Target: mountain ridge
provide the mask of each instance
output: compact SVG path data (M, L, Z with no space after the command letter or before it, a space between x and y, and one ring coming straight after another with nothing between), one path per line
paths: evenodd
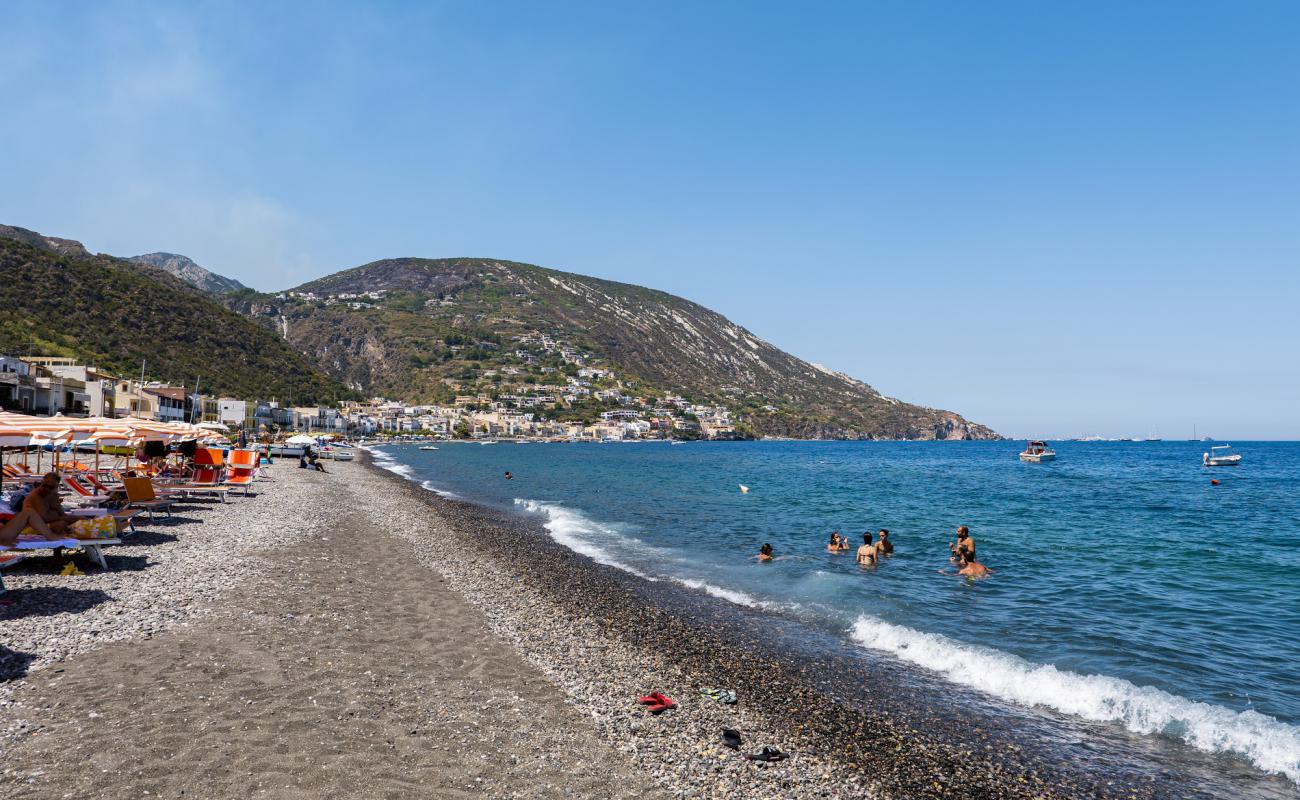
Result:
M491 333L503 338L502 346L538 330L592 353L649 388L720 400L742 413L756 434L805 438L997 438L997 433L951 412L914 405L883 395L864 381L805 361L783 351L709 308L660 290L512 261L482 258L426 259L405 257L375 261L300 284L260 313L274 317L283 334L300 348L330 362L326 367L352 385L381 385L400 395L403 388L429 392L438 381L464 380L474 366L442 346L420 348L410 337L428 342ZM491 356L490 367L518 367L509 357Z
M125 260L135 263L149 265L163 270L208 294L218 295L246 290L248 288L238 281L213 272L201 266L186 256L165 252L156 252L129 257Z
M49 355L70 357L125 375L137 375L144 360L150 377L186 385L200 376L205 390L252 399L277 398L312 402L352 396L346 389L276 335L219 304L199 290L162 269L101 254L92 256L79 243L0 225L0 353L22 356Z
M167 351L162 363L195 375L216 364L247 363L245 380L218 365L211 386L269 395L295 392L299 398L368 394L421 403L449 403L459 394L515 395L574 377L579 364L613 376L599 386L607 396L680 397L729 409L747 435L798 438L899 439L1000 439L995 431L950 411L911 404L882 394L864 381L785 352L711 309L661 290L519 262L487 258L385 258L318 278L274 295L256 292L174 253L152 253L125 259L90 254L79 242L0 225L0 254L9 278L27 270L29 284L73 289L79 303L61 303L58 294L22 298L10 288L12 306L34 305L64 316L86 319L112 346L99 348L80 337L70 337L41 318L12 311L0 319L0 349L24 343L113 365ZM238 332L211 342L168 323L167 308L180 308L196 328ZM123 325L133 301L150 307L148 332ZM590 415L610 406L608 401L563 412ZM125 306L114 313L90 313L116 303ZM155 288L133 281L128 271Z

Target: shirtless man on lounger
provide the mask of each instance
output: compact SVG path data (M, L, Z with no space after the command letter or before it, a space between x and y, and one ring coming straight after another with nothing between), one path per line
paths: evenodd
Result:
M56 535L66 536L74 518L65 514L58 497L58 488L61 481L58 472L49 472L43 476L42 480L27 496L23 504L23 510L34 510Z

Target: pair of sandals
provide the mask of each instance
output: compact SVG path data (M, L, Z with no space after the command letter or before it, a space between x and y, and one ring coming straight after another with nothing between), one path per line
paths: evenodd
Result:
M727 690L708 687L700 688L700 694L706 697L725 704L734 705L738 702L736 692L732 690Z
M659 692L654 692L648 695L638 698L638 702L646 706L648 711L653 714L659 714L664 711L676 708L676 703L670 698Z
M764 746L758 754L744 754L748 760L766 762L777 762L785 760L790 756L776 748ZM739 751L742 743L742 737L738 730L731 729L724 729L722 736L722 744L731 749Z

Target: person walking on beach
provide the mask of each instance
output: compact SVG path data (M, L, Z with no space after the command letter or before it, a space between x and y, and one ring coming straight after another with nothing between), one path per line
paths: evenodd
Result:
M760 548L759 553L756 557L758 561L762 563L771 562L773 559L773 549L771 543L764 543Z
M872 535L868 532L864 532L863 536L864 544L858 548L856 555L856 560L859 565L874 565L877 560L877 549L872 543Z
M892 555L894 551L894 547L892 543L889 539L889 531L886 529L880 529L878 533L878 543L876 547L877 557L884 556L888 556Z

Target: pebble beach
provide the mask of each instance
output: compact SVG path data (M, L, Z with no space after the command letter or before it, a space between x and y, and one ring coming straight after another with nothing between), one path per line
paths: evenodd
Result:
M529 521L438 496L374 466L364 454L358 462L330 464L325 475L278 464L252 497L181 506L173 519L149 524L109 554L110 571L67 577L35 558L5 572L11 603L0 611L0 793L7 797L267 796L272 797L684 797L741 798L866 797L1192 797L1158 774L1110 772L1103 778L1049 749L1020 746L1013 732L910 703L906 686L853 661L805 660L773 646L761 617L628 576L564 549ZM677 708L652 716L635 698L658 690L677 700ZM728 706L699 693L704 686L733 690L740 701ZM790 758L770 764L743 757L768 746ZM742 734L739 751L720 743L725 728Z

